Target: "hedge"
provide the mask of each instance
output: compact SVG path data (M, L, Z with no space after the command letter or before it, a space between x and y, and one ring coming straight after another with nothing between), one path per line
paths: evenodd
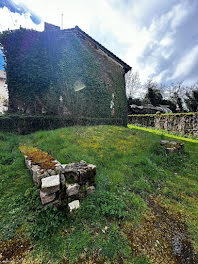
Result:
M40 130L52 130L57 128L78 125L123 125L123 120L120 118L75 118L71 117L49 116L35 116L15 115L12 115L8 116L1 116L0 119L0 131L7 132L17 133L22 134L27 134Z

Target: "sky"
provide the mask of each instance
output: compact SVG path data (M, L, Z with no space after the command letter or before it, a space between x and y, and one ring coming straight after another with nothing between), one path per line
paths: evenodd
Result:
M142 82L152 77L156 81L166 84L183 80L185 84L190 85L198 81L198 0L55 0L0 0L0 31L8 29L15 29L21 26L27 28L31 28L42 31L44 26L44 21L61 26L61 15L63 12L63 28L70 28L77 25L83 30L131 66L134 71L138 71ZM4 66L0 55L0 69Z

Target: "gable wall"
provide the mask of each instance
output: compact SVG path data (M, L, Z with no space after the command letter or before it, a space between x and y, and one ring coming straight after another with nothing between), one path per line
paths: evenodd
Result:
M5 37L3 44L7 62L8 87L10 99L9 110L15 112L30 114L64 114L72 116L101 118L118 117L122 117L125 123L127 114L125 88L124 71L120 65L90 42L80 36L76 36L73 32L67 33L63 31L49 32L37 32L23 29L11 32ZM77 81L85 84L86 88L77 92L74 91L74 85ZM9 43L15 42L15 50L6 43L6 38L9 38ZM114 93L114 98L111 97Z
M85 46L89 48L97 61L99 62L100 68L99 72L102 80L103 80L105 84L108 88L111 93L114 94L114 116L117 117L122 117L124 121L125 125L127 122L127 103L126 94L125 77L125 72L121 64L109 56L95 44L93 43L89 40L83 37L82 35L78 34L78 36L81 40Z

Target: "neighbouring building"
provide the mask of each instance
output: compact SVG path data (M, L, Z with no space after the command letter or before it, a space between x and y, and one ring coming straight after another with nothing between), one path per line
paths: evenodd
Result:
M3 48L3 52L6 59L6 68L9 97L9 112L31 114L63 115L94 118L121 118L126 125L127 120L127 105L125 83L125 74L132 68L78 27L62 30L58 27L45 23L45 30L41 32L21 28L17 30L3 32L0 37L0 42Z
M1 70L0 71L0 114L3 113L6 109L7 111L7 106L6 108L5 103L7 99L7 90L6 79L6 75L5 71Z

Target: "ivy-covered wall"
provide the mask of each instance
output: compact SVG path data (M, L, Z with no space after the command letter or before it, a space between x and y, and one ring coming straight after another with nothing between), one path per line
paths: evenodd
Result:
M105 118L123 118L123 124L126 124L127 116L127 107L125 90L124 69L115 61L87 40L74 31L66 30L48 31L40 32L24 29L3 32L0 37L0 42L3 48L6 64L7 79L9 95L9 112L31 114L42 114L65 115L82 117Z

